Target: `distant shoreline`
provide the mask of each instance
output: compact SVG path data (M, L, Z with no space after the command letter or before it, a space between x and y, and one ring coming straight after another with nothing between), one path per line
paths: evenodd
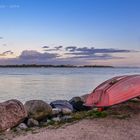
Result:
M29 64L24 64L20 65L0 65L0 68L140 68L140 67L130 67L126 66L122 67L118 66L112 66L98 65L83 65L79 66L73 65L43 65Z
M97 65L85 65L81 66L69 65L40 65L32 64L30 65L25 64L21 65L0 65L0 68L42 68L40 67L49 68L115 68L113 66L109 66Z

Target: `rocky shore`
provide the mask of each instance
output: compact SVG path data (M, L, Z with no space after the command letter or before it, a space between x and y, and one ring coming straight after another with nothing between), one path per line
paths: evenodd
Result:
M81 97L75 97L70 100L71 101L62 100L58 100L53 102L49 104L44 101L40 100L32 100L28 101L23 105L20 101L14 100L10 100L3 103L0 103L0 131L1 131L0 135L0 139L10 139L12 136L12 139L18 135L25 135L29 133L27 132L34 133L39 132L41 129L46 128L48 129L57 128L70 124L72 124L80 120L85 119L89 119L89 120L97 118L107 118L111 119L114 118L119 120L123 120L128 119L140 113L140 101L136 99L132 100L128 102L117 105L105 110L106 111L100 111L96 108L89 109L87 108L83 108L82 104L83 105L87 97L87 95L85 95Z
M71 114L78 111L76 107L76 110L73 105L76 104L81 106L76 106L78 107L84 111L85 110L84 108L82 109L85 99L88 96L83 96L81 97L75 97L70 100L71 101L61 100L57 100L49 104L44 101L40 100L32 100L25 102L24 106L20 101L14 99L1 103L0 104L0 128L0 132L16 127L17 131L21 129L21 130L36 126L51 124L51 123L58 122L62 121L69 120L72 118L70 115Z

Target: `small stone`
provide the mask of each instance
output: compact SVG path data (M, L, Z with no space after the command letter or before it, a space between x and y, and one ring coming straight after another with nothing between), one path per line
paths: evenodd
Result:
M72 119L72 116L64 116L60 118L62 119L60 120L64 121L68 121Z
M13 130L19 132L22 130L18 127L17 127Z
M98 111L98 108L94 108L91 110L95 111Z
M51 119L56 122L60 122L61 120L61 118L59 117L55 117Z
M36 120L32 118L30 119L28 119L27 125L30 127L39 126L39 122Z
M68 115L72 113L72 110L67 108L63 108L62 111L63 115Z
M9 128L5 131L9 132L11 129Z
M26 124L22 123L18 125L18 128L22 130L26 130L28 128Z
M49 123L53 120L48 119L47 122L48 123Z
M55 121L48 119L47 121L47 125L52 125L56 122Z
M61 109L59 108L53 108L52 111L52 115L55 116L59 115L61 113Z

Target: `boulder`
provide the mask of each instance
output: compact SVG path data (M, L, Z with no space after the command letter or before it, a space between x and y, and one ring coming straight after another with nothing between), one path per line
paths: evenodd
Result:
M49 104L53 107L51 108L59 108L60 109L67 108L73 111L73 106L68 102L70 101L64 100L57 100L52 102Z
M29 100L31 101L27 101L24 106L25 106L26 109L28 114L28 118L32 118L39 121L45 119L46 119L46 117L50 116L52 113L52 107L48 104L45 102L41 100Z
M87 98L89 95L90 94L87 94L83 95L80 97L85 104Z
M76 102L82 101L83 103L83 101L81 97L77 96L75 97L73 97L69 102L73 101Z
M39 126L39 122L36 120L32 118L28 119L27 125L30 127Z
M0 131L2 131L13 127L21 123L27 116L27 112L25 108L24 107L24 106L20 101L16 100L8 100L8 101L1 103L0 104Z
M80 97L74 97L69 101L72 106L73 106L75 112L76 111L85 111L89 109L89 107L84 106L84 102L82 98Z

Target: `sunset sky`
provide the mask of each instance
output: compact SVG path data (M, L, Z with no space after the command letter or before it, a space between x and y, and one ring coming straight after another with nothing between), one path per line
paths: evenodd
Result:
M15 64L61 64L84 65L102 65L125 66L140 66L140 0L0 0L0 65Z

